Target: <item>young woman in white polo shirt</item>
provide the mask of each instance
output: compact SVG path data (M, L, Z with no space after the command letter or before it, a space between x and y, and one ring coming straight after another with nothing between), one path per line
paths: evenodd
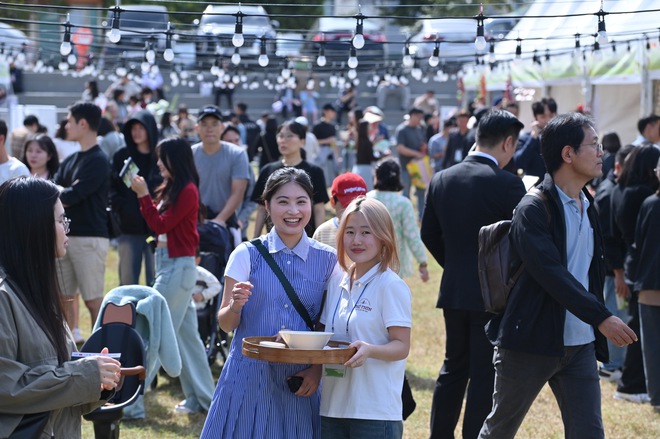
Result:
M351 346L357 348L357 353L343 365L324 365L320 414L323 439L335 438L388 439L401 438L403 429L401 392L405 370L405 360L409 353L411 325L411 293L404 281L396 274L399 264L395 230L390 216L385 206L377 200L359 197L350 203L342 217L337 236L338 261L343 270L335 274L329 281L325 306L320 320L326 330L334 333L333 340L352 342Z

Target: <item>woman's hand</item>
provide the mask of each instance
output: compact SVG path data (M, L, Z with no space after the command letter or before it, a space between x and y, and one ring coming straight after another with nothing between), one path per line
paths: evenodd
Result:
M149 191L146 182L143 177L139 176L140 175L135 175L131 180L131 188L137 195L139 199L145 196L149 195Z
M295 376L299 376L303 377L303 383L295 394L296 396L303 397L309 397L313 395L318 388L321 379L322 371L322 365L313 365L297 373Z
M429 279L429 274L427 266L422 266L421 263L418 272L419 270L420 279L421 277L422 282L427 282Z
M99 369L101 384L101 390L111 390L116 388L121 376L120 375L120 362L110 357L102 355L110 353L107 347L102 349L101 355L97 356L96 358Z
M347 361L344 365L354 368L359 367L364 365L366 361L371 355L372 345L369 344L360 340L356 340L349 345L349 348L357 348L356 354Z
M229 306L231 311L238 314L240 313L252 294L250 290L254 287L251 283L246 281L247 282L237 282L234 286L232 290L232 295Z

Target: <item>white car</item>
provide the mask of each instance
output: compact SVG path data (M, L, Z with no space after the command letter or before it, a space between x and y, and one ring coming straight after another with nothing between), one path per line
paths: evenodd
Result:
M449 63L456 62L460 63L470 61L478 53L473 43L476 37L477 21L473 19L427 19L420 20L417 31L410 39L410 53L420 58L428 58L432 55L436 40L440 42L439 53L440 59ZM515 25L515 20L507 18L489 18L484 21L485 35L486 39L502 40Z
M239 11L239 5L209 5L204 11L198 26L196 48L198 60L204 60L208 63L212 63L216 55L231 56L234 52L234 46L232 40L235 32L236 18L235 14ZM276 34L275 30L280 24L276 21L270 19L265 9L261 6L250 6L240 5L240 11L246 15L242 19L244 44L239 48L240 57L258 57L260 53L261 37L265 36L267 40L267 53L274 54L276 46Z

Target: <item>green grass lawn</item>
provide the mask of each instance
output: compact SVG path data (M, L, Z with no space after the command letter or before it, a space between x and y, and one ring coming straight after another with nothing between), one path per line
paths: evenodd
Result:
M411 351L407 364L407 372L418 405L416 411L404 424L404 438L419 439L428 437L431 400L435 381L443 360L444 346L444 328L441 310L435 308L442 269L430 259L429 267L431 278L427 284L416 278L407 279L413 294L413 326ZM190 416L173 414L173 406L183 398L178 380L160 376L156 390L147 392L145 397L147 413L147 419L139 421L126 421L121 424L122 438L135 439L198 438L203 426L204 416L200 414ZM651 405L639 405L612 399L616 385L602 381L602 406L606 437L617 439L651 439L660 438L660 415L653 413ZM550 390L546 386L530 410L518 434L518 438L541 439L564 438L559 410ZM118 285L116 251L111 251L108 258L106 277L106 291ZM89 315L82 304L81 309L81 326L84 333L89 334ZM91 422L83 421L83 438L94 438ZM222 368L219 363L213 367L214 377L218 377ZM456 434L460 438L460 422Z

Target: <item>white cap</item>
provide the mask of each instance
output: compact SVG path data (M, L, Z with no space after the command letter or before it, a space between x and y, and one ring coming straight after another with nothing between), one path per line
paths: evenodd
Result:
M306 117L302 116L299 116L294 119L294 122L298 123L306 127L308 126L308 121Z

